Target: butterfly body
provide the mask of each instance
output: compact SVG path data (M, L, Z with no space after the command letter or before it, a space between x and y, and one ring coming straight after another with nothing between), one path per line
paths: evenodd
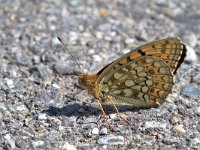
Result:
M78 79L80 86L87 90L89 94L93 95L95 99L99 102L104 102L108 101L122 103L127 103L139 107L156 107L160 105L165 101L167 96L171 91L172 87L174 83L174 76L177 70L182 63L186 55L186 46L177 38L173 37L148 43L137 48L133 50L107 65L96 74L81 74Z
M102 102L104 102L105 98L104 100L104 95L108 94L109 90L107 86L96 82L97 76L96 74L80 74L78 78L79 84L83 89L87 89L88 93L94 96L94 98L98 99Z

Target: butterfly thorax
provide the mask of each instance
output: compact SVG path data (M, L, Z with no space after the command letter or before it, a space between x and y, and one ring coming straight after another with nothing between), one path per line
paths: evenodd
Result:
M100 100L103 99L103 98L109 90L108 91L108 87L102 84L97 82L97 75L95 74L82 74L78 76L78 80L79 84L81 87L82 88L87 90L89 94L93 95L96 98Z

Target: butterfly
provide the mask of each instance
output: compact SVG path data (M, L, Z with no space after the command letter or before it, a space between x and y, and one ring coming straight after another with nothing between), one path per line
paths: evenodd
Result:
M118 109L116 108L115 103L127 103L137 107L157 107L161 105L165 101L167 96L172 90L174 83L174 77L178 69L183 62L186 55L187 50L186 45L181 42L181 40L175 37L168 38L151 42L138 47L123 55L116 60L110 63L103 68L96 74L87 74L83 73L78 76L78 80L79 84L82 88L87 90L89 94L93 95L101 110L104 116L106 115L103 108L101 104L105 102L111 102L118 113Z

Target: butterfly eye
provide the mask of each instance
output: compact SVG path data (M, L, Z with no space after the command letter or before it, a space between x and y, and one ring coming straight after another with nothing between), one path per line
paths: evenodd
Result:
M91 81L87 80L85 81L85 85L89 86L90 84L91 86Z

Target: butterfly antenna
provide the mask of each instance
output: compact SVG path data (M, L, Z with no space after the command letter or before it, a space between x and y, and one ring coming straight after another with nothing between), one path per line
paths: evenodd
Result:
M67 52L69 53L76 63L82 73L84 73L80 66L78 62L74 57L67 47L65 45L61 39L62 38L58 37L57 38L61 43L64 47Z

